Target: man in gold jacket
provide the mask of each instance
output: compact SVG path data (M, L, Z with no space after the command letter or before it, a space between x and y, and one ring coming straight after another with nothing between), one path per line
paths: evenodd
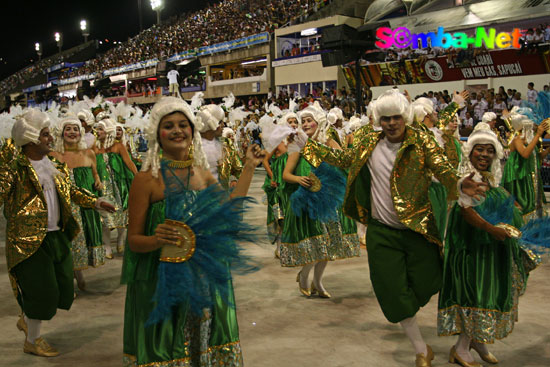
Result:
M442 244L435 222L428 196L432 174L446 187L451 197L457 197L459 177L433 138L426 133L408 126L413 120L410 103L404 95L393 89L382 94L376 101L374 112L374 123L382 125L382 131L374 131L366 126L355 133L352 149L334 150L310 139L304 148L304 152L310 151L328 163L344 168L349 168L349 173L343 210L345 214L367 226L366 241L371 279L375 293L384 314L389 322L400 323L416 350L416 366L430 366L434 356L432 350L423 340L415 316L419 309L427 303L440 290L442 273L441 255ZM461 181L462 193L472 196L482 195L486 186L476 183L469 176Z
M115 210L113 206L96 198L89 193L72 185L66 165L52 162L47 155L51 150L53 139L49 131L49 117L37 109L30 109L19 117L12 128L13 143L10 139L5 143L0 156L0 204L4 204L4 214L7 220L6 237L6 253L9 275L16 298L23 312L16 326L27 334L23 352L49 357L60 354L40 336L41 320L49 320L55 315L57 308L68 310L72 304L74 293L72 259L70 242L80 230L76 221L71 213L71 200L85 208L101 208L111 211Z

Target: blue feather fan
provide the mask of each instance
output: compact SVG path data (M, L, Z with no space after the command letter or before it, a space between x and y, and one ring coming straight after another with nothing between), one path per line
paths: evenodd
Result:
M321 182L321 188L318 192L313 192L301 186L290 196L290 202L293 213L297 216L302 216L305 212L311 219L323 222L336 221L339 219L337 209L343 205L346 186L346 178L342 172L337 168L323 162L312 172L318 177Z
M544 217L532 219L519 229L522 234L519 242L521 247L529 250L538 255L546 255L550 254L550 217L544 215ZM488 197L482 206L474 208L482 218L491 224L496 225L500 223L512 224L515 205L515 201L514 197L510 195L506 200L499 203L495 196Z
M166 218L184 222L193 230L196 240L196 248L192 257L187 261L180 263L159 262L157 286L153 300L155 307L149 316L147 326L170 318L174 307L187 304L194 313L200 316L205 308L211 307L216 296L219 295L226 304L234 308L232 301L231 271L242 274L256 271L260 268L251 258L243 253L242 243L253 243L261 240L258 227L245 223L242 219L247 205L256 201L249 197L228 198L228 193L222 190L216 184L198 192L182 189L181 181L176 177L167 177L163 160L161 168L165 184Z
M514 209L514 205L515 201L514 197L510 195L505 201L500 202L495 196L491 196L485 199L482 205L475 207L474 206L474 210L485 220L491 224L494 225L501 223L505 223L510 224L513 219Z
M520 228L522 235L520 242L522 246L531 250L538 255L550 255L550 217L545 216L543 217L533 219Z

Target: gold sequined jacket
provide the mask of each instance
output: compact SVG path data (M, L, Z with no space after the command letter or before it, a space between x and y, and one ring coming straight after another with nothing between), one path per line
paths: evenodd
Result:
M407 125L404 140L397 154L390 180L390 186L395 210L401 222L410 229L421 234L428 240L441 246L441 241L439 237L428 195L432 174L446 187L451 198L457 198L457 184L459 176L446 157L443 151L431 136ZM370 174L367 162L379 141L384 137L383 131L373 131L366 126L356 131L352 148L341 150L334 150L320 143L309 140L303 150L303 155L313 155L330 164L349 170L343 210L346 215L364 224L368 224L370 195ZM362 182L363 187L358 187L358 182Z
M238 152L233 143L231 139L227 138L223 138L222 145L222 161L218 168L218 172L219 180L223 187L227 189L232 177L238 179L243 169L243 165L239 156Z
M6 235L6 252L8 271L18 264L33 255L41 245L47 233L48 215L45 197L37 175L28 158L23 154L19 153L10 161L0 162L0 205L4 204L4 214L7 220ZM69 173L66 165L52 159L61 173L54 178L57 189L60 206L61 220L60 227L71 240L77 235L80 230L78 225L71 213L71 200L81 207L94 208L96 204L97 198L84 189L79 188L71 184Z

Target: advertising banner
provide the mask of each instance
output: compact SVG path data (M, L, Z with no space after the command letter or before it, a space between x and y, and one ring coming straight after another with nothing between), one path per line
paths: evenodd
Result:
M550 73L550 52L527 54L515 49L507 49L505 50L478 52L476 56L468 57L461 57L460 53L432 58L421 58L365 65L361 67L361 73L362 83L371 86L398 85L407 84L441 82L455 81L467 79L484 79L490 77L502 77ZM344 72L350 86L355 87L355 66L344 66Z

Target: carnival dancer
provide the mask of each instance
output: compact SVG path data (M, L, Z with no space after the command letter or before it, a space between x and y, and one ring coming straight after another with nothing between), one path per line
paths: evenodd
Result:
M278 129L274 126L271 131L262 130L262 140L267 153L262 164L266 171L266 177L262 188L266 194L267 198L267 224L268 234L272 242L276 242L275 258L280 258L280 250L284 216L284 210L287 208L288 198L285 192L285 182L283 179L283 173L288 157L287 148L292 130L296 130L299 126L299 118L296 113L289 111L282 118L277 121L277 125L282 127L282 129ZM272 139L276 140L275 145L271 141ZM285 129L285 127L290 127L290 129Z
M55 315L58 308L68 310L71 306L74 298L73 267L70 242L74 239L79 229L71 210L71 200L85 208L101 208L111 211L115 208L108 203L71 184L65 165L50 160L47 155L51 150L53 139L49 131L50 121L46 113L32 107L18 117L12 129L12 137L17 147L21 147L20 152L15 148L10 139L3 147L2 157L12 159L0 161L0 196L7 222L6 233L6 253L9 275L13 290L22 311L16 326L26 334L23 352L48 357L56 356L60 353L43 339L40 332L42 320L49 320Z
M327 120L329 124L327 133L327 137L337 142L340 147L344 148L346 147L345 142L346 135L344 129L344 119L342 109L335 107L330 109L327 115Z
M91 110L87 109L82 109L77 113L77 117L78 117L85 132L83 139L85 141L87 149L91 149L95 143L96 137L93 132L93 128L95 124L95 118Z
M490 112L485 112L482 117L481 122L487 123L490 127L491 131L493 131L497 137L503 148L503 149L507 150L508 148L508 143L504 140L496 126L497 122L497 117L496 113L489 111ZM505 157L503 156L501 163L503 166L505 161L504 162Z
M377 99L373 113L375 125L381 125L383 131L375 131L362 134L363 126L355 135L354 148L342 151L330 148L311 139L304 149L310 149L325 162L349 169L344 210L345 214L367 225L366 241L371 281L375 293L385 317L392 323L400 323L416 352L416 366L430 366L434 356L433 351L423 340L415 315L441 287L441 244L428 197L428 191L433 175L446 187L451 197L457 197L457 186L461 186L463 192L469 195L483 194L486 184L475 182L468 176L457 185L459 177L431 136L409 126L413 119L411 108L407 98L397 90L388 90Z
M517 240L512 238L510 232L496 224L492 224L482 217L481 213L494 210L505 211L503 205L510 200L510 195L499 184L502 174L500 160L503 154L501 143L488 124L482 122L477 124L463 148L464 157L459 170L462 175L475 174L474 179L486 183L489 187L484 202L461 197L453 209L450 217L446 243L442 287L439 299L438 324L438 334L442 336L459 335L457 342L451 349L449 361L466 367L481 366L470 354L469 349L474 348L483 360L489 363L499 363L494 355L489 352L486 345L505 337L512 331L518 314L518 299L527 277L527 270L524 266L524 256ZM509 206L512 211L510 224L520 229L523 224L521 214L511 200Z
M444 142L444 151L448 159L455 169L457 169L462 158L462 151L459 132L458 128L459 124L459 117L452 103L439 112L439 121L440 129L444 132L441 137Z
M291 207L293 203L289 200L285 214L280 253L280 259L282 267L302 267L296 278L301 293L306 296L317 294L323 298L331 298L330 293L323 287L322 278L328 261L350 258L359 256L359 243L355 222L342 214L341 205L327 210L334 210L334 218L326 221L312 218L311 212L303 211L296 213ZM301 150L294 144L288 150L288 158L283 173L286 195L290 196L296 193L302 186L306 190L318 190L313 186L321 186L328 184L322 182L318 185L311 173L321 165L321 160L310 150ZM325 112L317 102L300 111L300 116L303 131L301 133L314 140L325 142L335 149L341 149L335 141L326 137L327 121ZM339 170L332 175L342 178L342 186L345 186L345 174ZM314 202L310 203L319 205L340 198L326 197L324 202ZM314 269L313 281L309 284L309 272ZM331 215L332 213L316 213L320 216Z
M364 118L364 124L360 117L352 116L349 121L348 128L350 133L346 137L346 149L353 149L353 142L355 141L354 136L357 131L363 126L367 126L367 130L373 128L369 123L367 115ZM362 223L358 221L355 221L357 228L357 232L360 244L364 247L366 246L366 226Z
M132 161L136 167L136 171L140 169L142 163L134 143L134 138L122 123L116 123L116 134L115 143L120 143L124 146L128 153Z
M68 113L59 123L58 129L59 136L55 137L54 151L49 155L68 166L71 183L77 187L82 188L97 196L101 188L101 183L96 166L96 157L92 150L88 149L84 138L84 130L77 116ZM81 208L73 202L71 208L73 216L82 230L72 241L72 253L74 273L79 290L84 290L86 285L82 270L91 266L96 267L105 263L105 249L102 243L101 220L99 214L91 209Z
M446 111L441 116L445 119L440 119L434 108L432 100L424 97L417 98L412 104L416 122L421 129L432 135L447 157L455 169L458 168L457 155L455 142L450 140L443 130L446 124L459 109L464 106L464 101L468 96L468 92L464 91L460 94L456 92L453 96L453 101L446 107ZM449 205L447 191L443 185L433 176L429 191L429 196L436 224L440 234L440 238L443 243L444 241ZM453 143L447 147L447 142ZM451 155L452 159L447 154Z
M108 260L113 258L110 231L117 228L117 252L122 253L126 239L127 213L128 199L129 189L134 176L137 172L136 168L129 155L125 147L119 142L115 142L116 134L116 125L111 119L107 118L98 122L96 129L98 136L94 150L96 157L98 171L102 184L102 197L115 204L117 211L111 215L107 215L102 218L102 232L103 242L105 249L105 256Z
M225 113L221 107L215 104L208 104L200 107L196 115L197 121L197 126L202 138L202 146L207 157L211 172L214 177L219 180L223 187L227 189L235 186L243 166L236 149L232 142L228 139L220 140L223 130L223 126L222 121L225 117Z
M201 249L198 241L195 252L187 262L170 264L158 260L166 248L186 247L192 240L190 236L183 240L172 220L174 213L202 204L196 200L205 199L200 195L227 194L209 171L207 159L202 149L201 138L195 124L195 118L189 106L182 99L175 97L163 97L153 107L147 132L149 147L142 171L136 175L130 191L128 248L126 248L121 281L127 284L123 337L124 366L150 366L155 365L215 367L228 366L237 367L243 365L232 285L227 263L213 276L223 278L224 274L229 276L225 283L225 294L221 294L208 280L212 270L207 267L209 260L196 268L185 268L185 264L192 263ZM167 319L149 322L151 316L162 303L158 296L162 291L162 270L165 265L173 265L171 277L179 276L178 268L190 269L179 281L194 289L194 297L167 309ZM252 146L247 153L247 162L230 196L236 198L246 195L256 167L264 157L258 146ZM197 314L194 305L196 298L206 298L209 305L199 310L202 315ZM200 212L185 213L191 219L196 221L207 215L207 209ZM234 216L231 210L224 215ZM211 233L217 228L207 228ZM172 282L168 287L177 287Z
M546 201L544 193L540 168L541 162L548 153L548 149L539 152L538 143L548 129L550 124L547 120L536 127L536 133L533 133L534 128L534 122L520 113L521 109L514 108L509 115L506 110L502 116L509 121L514 135L509 145L510 153L504 167L502 178L502 185L515 199L521 207L521 212L525 220L536 216L536 209ZM540 194L540 204L537 203L537 194Z

